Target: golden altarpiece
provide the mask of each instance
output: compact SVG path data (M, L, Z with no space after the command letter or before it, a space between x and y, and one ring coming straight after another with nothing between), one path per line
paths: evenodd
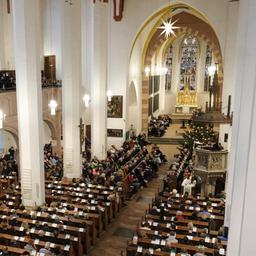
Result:
M192 114L193 110L197 109L197 91L193 88L192 90L191 81L191 75L185 75L184 78L184 89L182 90L179 89L177 93L176 99L175 112L177 114Z

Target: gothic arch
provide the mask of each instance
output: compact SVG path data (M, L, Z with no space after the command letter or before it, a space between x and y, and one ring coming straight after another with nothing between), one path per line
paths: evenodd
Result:
M48 118L44 117L43 121L47 124L51 132L52 141L53 139L54 141L57 137L57 130L55 126L53 121Z
M200 22L201 26L196 27L196 25L189 25L189 21L187 25L181 23L179 29L175 31L177 37L179 37L188 34L195 36L200 40L204 40L210 47L214 55L215 59L218 63L218 80L222 93L223 81L223 60L219 41L215 32L211 26L202 19L190 13L185 12L181 12L173 16L173 19L183 19L188 21L190 17L190 19ZM166 38L162 35L161 37L161 31L158 29L156 24L155 26L149 34L149 38L145 45L143 53L142 66L142 72L146 67L150 67L151 65L152 58L157 51L158 53L159 46L163 45L166 41ZM148 100L144 100L148 98L148 78L144 75L142 82L142 119L142 129L145 133L147 131L148 117ZM175 25L179 26L178 21ZM165 19L169 19L166 16ZM219 96L222 98L222 95ZM159 25L159 21L157 24Z
M4 125L3 130L9 132L13 137L17 146L17 149L19 144L18 135L18 131L14 128L9 126L5 126Z

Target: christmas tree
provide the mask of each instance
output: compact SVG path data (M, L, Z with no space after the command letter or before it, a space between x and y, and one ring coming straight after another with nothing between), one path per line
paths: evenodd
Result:
M216 141L216 135L211 127L204 125L192 124L190 128L192 128L191 129L184 132L183 135L183 139L184 139L180 144L179 150L183 152L185 148L186 149L189 151L192 151L195 143L199 143L203 145L207 145L210 142Z

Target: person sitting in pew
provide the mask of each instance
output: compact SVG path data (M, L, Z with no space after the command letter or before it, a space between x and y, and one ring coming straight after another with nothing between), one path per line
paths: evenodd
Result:
M32 252L37 250L32 239L30 239L26 245L24 247L25 250L31 254Z
M45 247L40 249L39 252L40 253L44 254L45 255L49 255L47 256L53 255L50 250L50 242L46 242L45 245Z
M175 216L176 220L183 220L184 218L181 211L177 211L176 214L176 218Z
M204 219L202 220L206 220L210 218L211 214L208 210L207 206L206 208L205 206L204 209L198 213L198 217Z
M170 248L171 248L171 244L176 243L178 243L178 241L175 236L175 232L170 232L168 238L166 240L166 246Z
M60 246L55 246L57 247L53 248L53 250L52 250L54 254L54 256L62 256L62 254Z
M188 234L191 236L197 236L197 234L198 233L194 232L194 227L193 222L189 222L187 225L188 229Z
M181 254L181 256L191 256L187 251L186 249L182 249Z
M2 249L0 249L0 255L3 256L10 256L7 245L6 247L5 247Z
M204 238L208 236L209 234L209 230L206 228L204 228L200 235L200 237Z
M193 255L194 256L206 256L206 254L204 254L204 247L200 248L198 245L198 250L200 250Z

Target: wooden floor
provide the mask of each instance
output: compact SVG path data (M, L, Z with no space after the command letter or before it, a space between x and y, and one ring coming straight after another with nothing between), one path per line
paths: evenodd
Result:
M181 129L181 124L171 124L167 129L163 137L161 138L182 138L182 134L184 131L185 130Z
M181 123L177 124L171 124L167 129L163 137L161 137L161 139L172 138L179 138L177 139L183 138L182 134L186 131L188 130L188 128L184 129L181 129ZM166 155L167 159L173 159L175 154L179 153L179 150L176 148L180 145L174 145L158 144L158 145L163 153Z
M146 210L154 197L156 192L162 189L163 180L169 167L169 163L168 163L161 166L158 173L158 177L150 182L147 187L138 192L131 200L126 202L127 206L123 207L117 218L111 223L108 229L101 237L94 247L89 253L90 256L120 256L122 250L126 256L126 250L127 240L132 237L137 225L140 221L142 216L144 216Z

